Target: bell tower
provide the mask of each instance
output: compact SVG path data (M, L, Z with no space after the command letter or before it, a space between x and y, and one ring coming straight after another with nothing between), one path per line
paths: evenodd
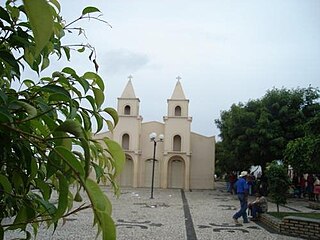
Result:
M138 164L141 151L140 141L141 131L142 118L139 114L139 108L140 100L136 97L131 80L132 80L131 74L128 78L128 82L120 98L118 98L118 102L117 109L119 120L117 125L113 131L113 139L119 143L122 147L125 152L126 156L126 163L124 171L121 175L121 185L125 185L127 183L131 183L133 188L138 186ZM134 169L130 169L126 172L126 166L132 166ZM133 172L133 175L129 173ZM128 173L127 177L125 173Z
M190 100L186 99L180 80L182 78L178 76L176 84L171 98L167 100L168 108L167 116L164 116L165 128L164 137L165 135L164 148L167 167L166 168L167 172L164 173L167 180L163 187L172 187L171 184L174 184L175 180L169 177L174 175L174 173L170 173L174 167L169 167L177 162L181 161L181 167L183 171L183 180L184 189L189 189L189 182L191 151L191 126L192 118L188 116L189 101Z

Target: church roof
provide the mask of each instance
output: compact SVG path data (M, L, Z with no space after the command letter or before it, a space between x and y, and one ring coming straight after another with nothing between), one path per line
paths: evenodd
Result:
M130 78L121 96L121 98L136 98L136 97L133 87L131 80Z
M183 91L180 81L178 80L176 84L175 88L171 97L171 99L186 99L186 98Z

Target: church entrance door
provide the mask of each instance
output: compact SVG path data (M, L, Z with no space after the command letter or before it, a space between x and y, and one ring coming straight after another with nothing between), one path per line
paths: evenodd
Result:
M133 161L131 157L132 156L126 155L126 159L124 167L121 174L120 175L120 185L126 187L132 187L133 185Z
M184 184L185 168L184 160L180 157L174 157L170 159L168 169L168 187L171 188L184 188Z

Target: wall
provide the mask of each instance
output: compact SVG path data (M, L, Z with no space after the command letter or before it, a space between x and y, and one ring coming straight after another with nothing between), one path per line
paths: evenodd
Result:
M285 217L281 220L278 219L268 214L261 214L259 217L260 221L273 229L278 232L286 235L298 237L306 239L320 239L320 220L318 219L312 219L300 217L290 216Z

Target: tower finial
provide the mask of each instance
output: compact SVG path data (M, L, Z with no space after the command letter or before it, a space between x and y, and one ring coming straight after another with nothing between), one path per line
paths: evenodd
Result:
M131 74L128 76L129 81L131 81L133 77Z
M179 81L182 79L180 78L182 77L178 76L175 78Z

